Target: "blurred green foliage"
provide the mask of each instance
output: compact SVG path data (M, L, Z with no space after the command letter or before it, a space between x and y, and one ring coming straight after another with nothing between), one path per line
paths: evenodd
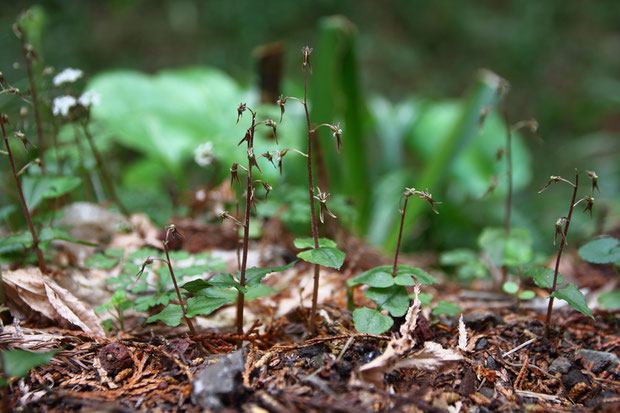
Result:
M312 59L315 72L308 83L314 123L343 121L344 153L336 156L329 131L322 136L334 200L345 211L353 201L355 214L335 212L359 233L388 249L394 244L397 201L403 186L427 187L440 202L440 220L421 220L422 208L413 205L407 217L406 245L410 248L454 248L474 245L482 228L502 224L505 163L495 161L495 152L506 143L503 123L493 111L481 126L479 112L495 102L494 88L486 86L474 73L485 66L512 82L507 102L512 121L537 117L545 143L524 142L518 135L513 142L514 183L515 189L513 225L529 229L535 249L552 248L543 237L556 218L553 197L539 200L535 193L551 174L570 174L574 167L596 170L601 178L600 211L607 210L612 224L618 224L620 177L619 149L620 45L615 29L620 17L620 2L607 0L594 3L566 2L518 2L392 1L379 7L373 1L238 2L234 8L227 3L194 0L94 2L47 0L23 24L44 65L83 68L92 79L86 85L102 94L101 105L92 109L97 142L109 158L124 193L135 195L135 208L154 205L145 201L169 192L171 185L190 190L213 176L225 180L230 164L240 159L244 151L236 146L245 131L244 120L235 126L235 106L243 100L257 107L260 117L280 118L277 107L257 105L252 51L257 45L281 40L286 48L283 94L301 96L300 48L306 44L316 47ZM23 61L19 44L9 29L19 13L33 2L17 1L4 5L0 23L0 70L16 87L27 90L25 70L12 64ZM272 167L262 168L274 185L274 204L258 208L264 217L277 212L277 202L293 202L296 185L303 180L303 160L286 157L283 180ZM284 122L278 126L282 147L303 148L303 119L300 109L288 104ZM219 161L206 172L193 164L193 149L204 141L212 141ZM161 222L174 211L168 200L153 210ZM259 136L257 153L275 148L275 142L267 135ZM499 177L500 186L487 199L480 199L492 177ZM20 106L1 96L0 110L15 114ZM593 224L576 222L574 230L592 235ZM303 214L289 211L293 225L303 224ZM3 205L14 199L14 193L5 190L0 196ZM73 140L72 131L64 129L59 137ZM20 164L32 156L20 151ZM599 212L598 231L603 227L603 212ZM18 125L32 133L32 123ZM7 189L8 174L1 174Z

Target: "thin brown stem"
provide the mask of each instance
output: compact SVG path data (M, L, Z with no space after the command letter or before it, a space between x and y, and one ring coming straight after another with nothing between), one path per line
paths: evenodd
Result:
M163 245L166 257L166 261L173 283L179 302L183 315L183 317L193 337L196 337L197 335L196 331L190 318L186 317L187 310L184 304L183 298L180 292L173 269L169 255L168 246L168 237L169 233L167 231L165 242L164 240Z
M304 95L303 104L306 116L308 141L307 154L308 186L311 215L312 231L315 248L319 248L319 240L318 227L315 210L313 191L312 160L312 131L307 101L307 65L303 65L304 81ZM310 323L310 331L313 336L316 332L316 318L320 273L320 268L319 264L314 264L314 269L313 290Z
M566 243L566 238L572 215L577 194L579 182L579 171L576 175L572 198L570 205L568 214L564 224L563 235L560 241L560 245L559 247L554 270L554 276L553 283L550 294L554 293L556 289L560 263L562 254ZM554 297L550 297L546 318L546 327L547 337L550 333L551 315L554 301Z
M398 238L394 259L393 265L392 276L395 277L397 272L398 266L398 259L400 247L401 245L404 222L408 198L406 195L405 199L401 213L401 220Z
M248 162L247 181L246 194L245 217L243 243L242 257L239 281L241 286L245 286L245 282L248 254L250 223L250 219L252 200L252 172L254 163L251 159L251 156L254 156L253 151L253 142L255 126L255 113L251 111L252 115L252 119L249 136L247 143L248 153ZM241 291L238 292L237 307L237 317L236 321L237 333L239 335L243 335L243 320L245 296Z
M38 96L33 72L32 65L32 56L25 38L23 32L20 38L21 40L22 50L24 55L27 74L29 79L30 87L30 91L32 99L33 110L37 134L38 142L37 140L39 154L39 158L41 162L41 172L44 176L46 172L45 163L45 143L43 137L42 127L38 101Z
M0 113L0 123L5 145L6 147L10 165L17 189L18 194L28 225L33 241L33 245L41 272L45 273L49 272L44 259L43 254L39 246L39 239L37 235L25 200L20 181L18 177L17 172L5 128L4 123L3 115Z
M125 216L130 216L128 211L121 202L116 192L113 182L109 176L102 157L95 144L92 136L89 131L86 123L82 123L83 130L88 141L89 145L97 163L99 169L110 194L114 202Z

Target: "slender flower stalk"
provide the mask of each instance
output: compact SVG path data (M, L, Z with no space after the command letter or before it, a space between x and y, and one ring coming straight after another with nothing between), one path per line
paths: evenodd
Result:
M246 195L245 212L242 253L239 284L245 288L246 280L246 274L248 254L251 207L254 194L252 183L252 176L253 166L257 166L253 149L254 132L256 125L256 113L249 109L252 116L251 125L246 136L248 163L247 174ZM239 290L237 302L237 315L236 319L237 335L243 335L243 322L245 295ZM239 105L245 107L246 105Z
M175 238L176 236L180 236L180 234L176 229L174 225L167 226L165 240L162 242L164 249L166 257L166 263L168 267L179 302L183 315L183 317L193 337L195 337L197 334L191 319L186 316L187 312L187 309L184 303L184 301L179 289L173 269L169 255L169 250L168 245L169 241L169 237Z
M579 185L579 174L586 173L592 181L592 194L598 187L598 177L595 172L582 170L584 171L576 171L574 183L559 176L551 176L548 182L539 193L544 192L553 182L564 182L573 187L573 192L567 216L559 219L556 223L555 239L557 240L559 233L560 243L554 268L554 273L552 286L550 292L552 295L556 290L560 264L562 255L567 242L567 236L574 209L582 200L587 202L584 212L588 211L591 213L594 200L591 196L585 197L576 202ZM550 335L551 317L554 300L554 296L550 296L545 322L547 335Z
M25 36L21 28L18 24L15 24L13 28L15 34L21 42L22 50L24 56L26 69L29 81L35 122L38 141L37 141L39 153L39 157L41 161L41 172L44 176L46 172L44 157L45 159L45 143L43 137L41 117L39 112L38 95L33 71L32 62L36 55L31 45L26 41Z
M312 142L313 130L311 126L307 97L307 83L308 71L312 70L310 65L309 56L313 49L306 46L302 51L304 58L302 67L304 78L304 97L302 102L305 112L307 127L307 162L308 184L309 201L311 216L312 235L314 244L314 248L319 248L319 239L318 226L316 218L313 189L312 158ZM320 264L314 264L313 290L311 311L310 324L310 329L313 336L316 332L316 319L320 273Z
M428 190L422 191L417 190L414 188L406 188L406 189L401 198L401 203L403 197L404 199L403 207L399 211L401 215L401 221L400 225L398 239L394 259L392 272L392 276L395 277L397 273L398 267L398 261L400 246L401 246L402 236L407 205L409 197L414 196L427 201L434 212L437 214L439 213L436 208L434 204L441 203L434 200Z
M18 174L14 161L5 128L5 115L0 113L0 124L2 131L3 137L7 152L12 173L15 181L20 202L30 230L33 241L33 245L37 258L40 269L42 273L47 273L49 272L44 259L43 254L39 246L39 239L35 230L28 207L25 200Z

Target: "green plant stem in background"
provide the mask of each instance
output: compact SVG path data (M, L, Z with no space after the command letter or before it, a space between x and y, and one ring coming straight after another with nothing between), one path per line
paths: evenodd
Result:
M502 102L501 109L506 129L506 150L505 157L506 155L507 181L507 191L505 205L505 220L504 225L506 236L509 237L511 229L511 212L513 192L513 180L512 157L512 140L511 125L509 119L508 111L505 102ZM508 267L505 263L501 268L502 274L501 285L503 285L507 279Z
M115 187L108 173L104 162L102 157L95 144L92 136L87 127L87 122L83 122L82 127L85 135L89 143L89 145L94 156L104 181L112 198L114 202L125 216L128 217L129 215L128 211L121 202L116 192Z
M15 33L20 40L25 61L25 64L30 86L30 90L32 101L33 110L38 141L37 141L41 172L44 176L46 172L45 161L45 143L43 137L42 127L38 101L38 97L32 65L33 53L32 45L27 42L24 34L20 26L16 25L14 29Z
M196 337L197 335L196 331L190 318L186 317L187 309L184 303L184 301L179 289L170 259L168 245L169 236L172 234L174 236L177 234L175 226L170 226L167 230L165 239L163 245L166 257L166 261L177 296L182 313L188 327L193 337ZM119 322L121 325L121 331L122 329L122 314Z
M307 134L308 138L307 153L308 188L311 219L313 240L315 249L319 249L319 241L318 226L316 218L314 199L313 188L312 163L312 131L308 106L307 101L307 73L309 64L308 59L309 52L304 52L304 61L303 65L304 81L304 96L303 103L307 125ZM314 264L313 289L310 322L310 331L313 336L316 332L316 317L318 298L318 294L320 274L320 264Z
M567 217L564 224L563 232L563 236L561 237L560 244L556 258L556 261L554 269L554 276L550 294L553 294L556 289L560 263L563 251L566 244L566 239L567 233L571 220L575 204L579 182L579 171L576 174L572 198ZM551 320L551 316L554 300L554 296L550 296L545 322L547 334L549 336Z
M16 185L18 194L23 211L26 218L31 235L40 270L44 273L48 273L48 269L45 262L42 251L39 247L39 239L36 233L27 204L26 204L20 181L17 172L5 128L4 121L4 116L6 115L0 113L0 124L8 156L11 169Z

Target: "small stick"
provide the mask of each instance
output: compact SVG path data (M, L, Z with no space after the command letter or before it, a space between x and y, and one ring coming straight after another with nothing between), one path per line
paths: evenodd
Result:
M502 358L504 358L511 354L512 354L525 347L532 343L538 339L537 337L534 338L529 340L516 347L509 351L503 354L502 353Z

